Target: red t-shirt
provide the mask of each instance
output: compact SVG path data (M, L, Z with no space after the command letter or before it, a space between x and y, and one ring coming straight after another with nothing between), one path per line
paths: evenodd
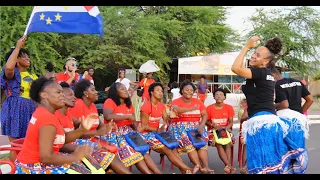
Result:
M142 99L145 100L150 100L149 94L148 90L150 85L156 81L153 79L144 78L139 82L139 86L142 87L143 87L143 92ZM146 81L145 83L145 79L147 79Z
M152 127L158 128L163 115L163 111L165 110L165 107L163 103L159 102L158 103L156 107L152 105L153 104L149 101L147 101L141 106L140 111L143 112L144 112L149 115L149 120L148 125Z
M227 104L223 104L225 105L221 108L223 109L216 109L213 104L211 105L209 105L206 110L208 115L208 120L211 124L213 122L217 124L222 127L226 127L229 123L228 119L234 116L234 111L233 107ZM213 128L209 127L208 126L208 130L210 130Z
M72 117L70 114L70 113L67 112L67 115L64 115L60 113L61 112L57 110L55 113L55 115L58 119L60 123L64 129L65 132L69 132L74 130L74 126L73 122Z
M108 98L104 103L104 109L112 109L112 113L118 115L133 115L135 112L133 105L129 108L124 104L119 106L117 106L115 102L110 98ZM122 121L117 121L116 124L118 126L124 126L131 125L132 123L132 121L128 120L120 120ZM107 120L105 120L105 123L107 123Z
M56 78L56 82L60 83L62 82L66 82L69 78L70 80L70 77L68 73L66 72L62 72L58 73ZM79 81L79 75L77 72L75 75L75 82Z
M32 116L32 117L28 125L28 127L25 139L21 150L17 157L17 158L21 163L30 164L40 162L39 138L39 129L44 126L53 125L56 129L56 134L55 139L53 143L53 153L58 154L60 149L65 143L65 135L62 127L57 117L53 114L43 107L40 106L36 108L36 109Z
M191 102L192 100L191 104L187 104L183 101L182 97L181 97L177 99L173 101L172 100L171 106L175 105L181 108L191 108L196 105L198 108L196 110L183 113L178 115L178 118L174 118L173 117L172 122L187 121L193 122L195 121L199 121L201 117L201 112L206 109L206 108L202 101L198 100L200 99L192 98Z
M82 116L86 117L91 114L93 113L96 114L95 120L93 124L93 125L90 130L96 130L98 127L100 123L98 112L96 107L94 103L91 103L89 108L85 103L84 103L82 99L77 98L75 105L73 108L69 108L69 109L68 113L72 116L78 118L81 122L81 118Z

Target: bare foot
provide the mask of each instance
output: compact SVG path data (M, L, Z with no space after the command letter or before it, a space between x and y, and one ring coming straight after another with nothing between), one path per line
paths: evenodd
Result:
M215 174L214 171L214 170L208 168L207 171L208 174Z
M200 167L201 166L197 165L193 168L192 174L198 173L196 172L199 171Z
M235 174L236 172L236 168L231 167L231 174Z
M194 174L190 171L192 170L186 170L185 174Z
M200 171L202 174L207 174L207 169L205 168L201 168Z
M224 170L224 174L231 174L231 167L227 165L228 166L225 166Z

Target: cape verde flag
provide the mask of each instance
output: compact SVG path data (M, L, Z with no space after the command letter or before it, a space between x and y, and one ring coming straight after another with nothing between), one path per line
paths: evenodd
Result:
M99 10L97 6L35 6L32 12L24 34L27 34L33 32L48 32L65 33L88 34L100 34L100 38L103 34L103 21Z

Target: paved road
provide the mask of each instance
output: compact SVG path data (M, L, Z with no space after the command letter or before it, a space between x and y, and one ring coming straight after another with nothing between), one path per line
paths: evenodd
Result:
M310 138L307 142L307 146L309 153L309 165L307 170L307 174L316 174L320 172L320 168L319 164L320 158L320 142L318 138L320 137L320 124L314 124L310 126L309 134L310 132ZM224 166L222 162L219 158L215 147L209 147L208 151L209 153L209 167L213 169L214 169L216 174L223 174L223 170ZM170 169L171 165L170 161L165 157L165 170L162 172L170 174L173 173L180 174L180 171L175 166L173 171ZM157 164L160 169L161 165L159 163L160 157L159 159L159 154L153 151L152 150L151 155L156 164ZM188 165L192 167L193 166L189 159L187 155L183 155L184 162ZM239 169L238 167L237 158L237 143L234 150L235 164L236 168ZM137 167L133 167L133 173L141 173L135 168ZM238 134L238 129L234 129L234 134ZM238 170L237 172L239 174L240 174Z
M307 146L309 153L309 165L307 171L308 174L316 174L320 172L319 159L320 161L320 142L318 139L320 136L320 124L314 124L310 126L310 138L307 142ZM216 174L223 174L223 170L224 166L220 159L219 158L215 147L209 147L209 164L210 168L214 169ZM170 161L165 157L165 170L162 172L170 174L173 173L180 174L180 172L175 166L173 171L170 169L171 165ZM159 163L160 157L159 159L159 154L153 151L152 150L151 155L154 161L155 161L159 168L161 168L161 165ZM238 170L237 155L237 143L234 148L235 166ZM188 165L192 167L193 166L189 159L187 155L183 155L184 162ZM137 174L141 173L136 169L135 165L133 168L133 174ZM237 135L238 133L238 129L234 129L234 134ZM6 137L0 137L0 139L5 138L4 141L6 141ZM239 173L239 171L236 172Z

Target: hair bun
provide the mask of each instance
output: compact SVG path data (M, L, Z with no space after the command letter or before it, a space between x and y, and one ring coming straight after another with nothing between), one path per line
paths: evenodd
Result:
M272 39L267 41L265 44L265 47L269 49L270 52L276 55L280 53L282 48L282 41L277 37L276 37Z

